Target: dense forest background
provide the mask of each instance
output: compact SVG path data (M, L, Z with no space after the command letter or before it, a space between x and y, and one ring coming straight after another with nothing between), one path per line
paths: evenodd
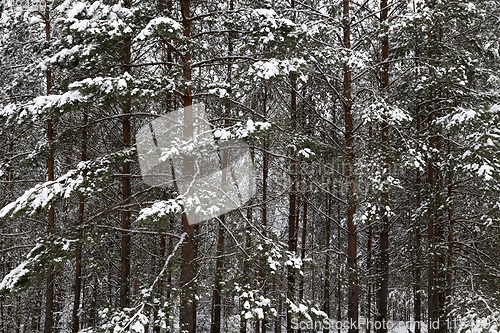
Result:
M425 323L404 328L402 332L498 332L500 315L500 41L500 0L237 0L217 1L187 0L0 1L0 332L258 332L311 332L309 324L351 321L348 333L387 333L387 327L365 327L357 321L415 321ZM181 196L175 187L151 187L142 180L135 141L137 131L159 116L203 102L218 143L232 137L249 145L254 166L256 195L241 208L192 226L183 211L197 202ZM451 319L461 323L450 328L442 323ZM336 327L330 332L346 332L347 327ZM221 151L221 163L228 159Z

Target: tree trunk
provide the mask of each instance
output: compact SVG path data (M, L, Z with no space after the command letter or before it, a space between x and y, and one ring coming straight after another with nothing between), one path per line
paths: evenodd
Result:
M382 172L383 177L382 180L384 188L381 197L381 206L382 224L379 239L379 262L377 266L379 271L378 274L377 305L378 311L377 322L382 323L376 333L387 333L387 325L383 324L388 320L387 306L388 292L388 278L389 262L388 249L389 241L388 237L389 231L389 212L387 208L389 204L388 191L386 183L389 170L388 155L388 151L389 129L387 121L387 110L384 111L381 134L381 140L384 158L383 165L384 170ZM389 86L389 65L387 61L389 57L389 50L388 29L384 26L384 36L382 42L382 68L381 77L382 85L381 89L383 94L387 96L387 90ZM381 0L381 21L384 25L388 18L388 5L387 0Z
M435 138L436 148L439 153L439 158L436 164L436 194L437 201L435 207L435 213L437 218L435 228L435 238L438 246L435 258L436 279L434 292L435 304L437 304L436 310L436 317L439 321L438 333L444 333L446 329L444 321L445 321L445 297L447 288L446 281L447 277L446 268L446 254L445 246L447 240L444 233L445 218L443 208L443 196L442 192L443 186L443 174L440 165L441 165L442 137L440 132Z
M301 246L301 259L304 263L306 249L305 251L306 246L307 232L307 216L308 202L307 204L308 196L308 191L307 182L304 182L304 187L305 187L304 191L303 210L302 214L303 214L302 223ZM302 301L304 297L304 283L305 277L303 276L300 281L299 286L299 299Z
M330 317L330 257L329 250L330 246L331 230L331 223L330 219L332 210L331 207L333 199L331 197L328 193L327 196L326 202L327 206L326 208L327 214L325 228L325 247L326 251L325 256L324 279L323 292L323 304L322 311L326 313L329 319ZM324 329L323 332L328 333L329 329ZM330 193L331 191L331 183L330 185Z
M288 228L288 249L290 253L295 254L297 249L296 214L296 189L297 185L296 178L296 163L294 155L295 153L293 147L290 152L291 161L290 162L290 179L291 187L290 185L289 205ZM296 114L297 110L296 103L296 79L294 74L291 74L291 111L292 133L296 133ZM295 273L293 267L289 267L287 276L288 288L288 299L293 302L295 297ZM289 333L293 332L291 320L292 318L291 314L288 310L287 315L287 332Z
M452 209L451 205L453 189L452 184L452 172L450 169L448 172L448 202L448 237L447 241L448 247L448 254L446 272L446 293L445 297L447 298L451 296L453 291L453 238L453 233L454 221L452 217ZM448 150L448 155L450 155L450 144L449 140L447 144Z
M356 207L354 165L354 132L352 110L352 88L351 84L352 78L351 70L348 64L345 64L343 70L344 75L343 80L343 102L345 129L345 144L347 157L345 175L347 181L346 188L348 241L347 250L347 263L346 268L348 276L348 311L349 333L358 333L358 288L357 265L357 232L354 220L355 211ZM349 11L350 0L343 0L343 45L346 50L350 50L351 46L350 35L350 9Z
M433 257L431 254L430 256L428 271L428 322L429 332L434 332L433 328L432 323L435 319L435 304L433 294L434 296L434 278L435 270L433 261ZM432 210L432 205L428 209L428 238L429 250L432 254L435 250L434 229L434 214ZM432 160L428 161L427 179L429 186L431 189L430 193L432 196L433 173Z
M180 325L180 330L189 333L195 333L196 329L196 313L195 284L194 280L195 274L195 265L194 261L196 252L195 226L189 224L187 214L182 215L183 231L188 234L182 247L181 294ZM183 77L186 82L191 81L191 69L190 64L191 56L189 52L189 39L191 30L190 9L190 0L181 0L181 9L183 33L187 40L186 50L188 50L184 56L183 63ZM191 88L187 88L183 93L182 98L184 109L184 134L185 138L191 138L193 135L193 128L192 123L193 119L192 100L192 93ZM194 162L189 158L184 158L183 163L184 175L194 175Z
M262 225L264 229L264 235L267 231L267 203L268 185L269 163L269 139L266 133L263 139L263 157L262 184L263 188L262 193ZM267 288L265 278L265 274L263 268L265 266L265 262L266 258L262 256L261 260L261 264L259 270L259 279L263 289L266 294ZM268 116L267 115L267 107L268 87L265 83L264 87L263 106L262 104L264 117ZM266 333L266 317L262 321L262 326L257 319L256 326L256 332Z
M340 224L337 228L337 247L339 251L337 258L337 297L338 295L337 302L337 321L340 322L342 321L342 295L341 272L341 268L342 256L340 252L341 246L341 229ZM340 203L337 202L337 220L340 221L342 213ZM337 186L337 197L340 197L341 193L340 192L340 183ZM337 333L341 333L341 328L339 327Z
M437 329L431 328L430 332L444 332L445 326L443 325L444 313L444 305L446 289L446 284L445 261L441 247L443 240L443 230L442 225L443 221L442 210L442 193L441 195L442 184L441 173L438 166L439 163L436 157L431 157L428 163L428 182L430 190L431 199L431 203L428 214L429 219L428 226L428 231L429 247L431 255L429 264L428 281L429 296L428 307L429 319L430 323L440 321L440 325ZM441 143L440 136L435 134L431 129L429 135L430 144L429 146L439 152L441 149ZM429 115L429 126L432 126L433 116Z
M416 239L416 253L415 276L415 286L414 305L415 329L415 333L421 333L421 326L420 324L422 319L421 316L421 290L422 286L421 277L421 224L420 217L417 216L415 235ZM416 200L417 212L421 207L421 172L418 168L416 178ZM419 137L421 128L421 118L419 110L417 110L417 142L421 141Z
M49 264L46 282L46 297L44 333L52 333L54 324L53 316L54 310L54 291L55 275L53 266ZM47 139L49 146L49 154L47 162L48 181L54 181L54 130L53 121L50 117L47 124ZM51 40L51 32L50 21L51 19L47 2L45 4L45 28L46 40L49 44ZM50 206L48 214L48 234L55 234L55 211L53 206ZM50 96L52 85L52 74L50 69L46 69L46 94Z
M296 152L294 148L291 148L290 153L291 160L290 163L290 184L289 205L288 228L288 249L292 255L295 255L297 251L297 232L296 228L297 222L296 202L297 180L297 174L295 156ZM290 107L291 117L291 127L292 135L295 135L297 124L297 82L295 73L291 73L290 81L291 87L291 103ZM295 273L293 267L289 267L287 275L287 297L291 302L295 302ZM292 319L291 311L287 311L287 333L293 332L291 319ZM292 12L295 8L295 0L290 1ZM294 13L292 13L293 19L294 22Z
M130 229L130 219L131 215L128 207L131 197L131 164L127 161L122 164L122 199L124 207L122 211L121 222L121 227L123 230L121 238L121 266L120 283L120 305L121 309L130 307L130 262L131 238L130 233L126 230ZM130 120L131 106L131 99L127 98L123 103L122 110L124 116L122 121L123 133L123 139L124 148L127 149L131 146L131 124ZM125 37L122 53L124 65L122 69L123 73L130 73L131 69L130 65L131 61L131 45L132 41L131 37ZM124 1L124 7L130 8L131 5L130 0Z
M223 266L224 266L223 256L224 252L224 233L225 213L220 218L218 234L216 267L213 295L211 333L220 333L221 329L221 307L222 309L221 298L222 289L221 287ZM228 161L228 154L225 148L222 152L222 187L224 188L226 182ZM231 111L231 103L228 98L225 103L225 109L226 117L224 125L225 127L229 127L229 119ZM232 62L229 60L228 69L228 75L227 82L230 88L231 87L232 75ZM232 33L229 33L228 40L228 55L232 56L233 51L232 42ZM229 4L229 10L233 11L234 7L233 1L231 0Z
M82 230L84 221L84 217L85 199L83 194L79 194L79 206L78 225L79 229L78 234L78 239L79 243L77 244L76 253L76 268L75 273L74 296L73 310L72 314L73 324L72 332L77 333L79 329L80 323L78 314L80 306L81 290L82 259L82 250L83 234ZM87 161L87 132L88 114L86 109L83 116L82 143L82 148L81 161Z
M367 261L366 265L367 271L367 321L369 324L371 320L372 294L372 252L373 232L373 228L371 224L368 229L367 250ZM371 326L367 324L366 331L367 333L371 333Z

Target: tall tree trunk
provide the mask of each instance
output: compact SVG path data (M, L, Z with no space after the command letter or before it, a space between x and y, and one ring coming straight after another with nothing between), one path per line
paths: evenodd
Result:
M354 222L354 218L356 207L356 201L354 167L354 133L352 110L352 74L349 65L345 64L343 70L344 75L343 80L343 102L345 129L345 145L347 157L345 175L347 181L346 188L348 241L347 248L347 263L346 268L348 276L348 311L349 333L358 333L358 287L357 264L357 229ZM350 4L350 0L343 0L343 47L347 50L351 50L350 31L351 25L349 8Z
M428 305L429 320L431 325L434 322L437 329L431 327L430 331L440 333L445 331L445 325L443 324L446 287L445 256L442 252L441 246L443 242L443 230L442 199L442 176L439 167L438 157L431 157L428 163L428 181L430 190L431 200L428 216L429 217L428 228L429 247L431 255L431 259L429 264L428 279L429 298ZM441 152L441 143L440 134L435 133L432 129L429 131L430 149L434 148L436 152ZM432 112L429 116L429 126L432 126L433 119ZM439 325L436 324L439 319Z
M158 9L161 14L165 11L169 14L171 14L173 4L171 0L159 0L158 3ZM166 292L166 299L170 301L172 286L172 272L169 268L167 275L167 279L166 283L167 287ZM170 74L172 67L172 50L170 46L167 46L166 54L167 60L167 73ZM173 102L172 93L168 92L166 94L166 112L168 113L174 110ZM165 259L166 247L166 236L162 234L160 241L160 257ZM165 288L163 280L159 280L159 294L163 295ZM174 219L172 216L169 220L169 230L172 231L174 227ZM171 253L173 250L172 244L172 240L173 239L169 238L168 245L168 253ZM166 312L167 314L165 320L166 326L168 330L170 323L169 318L170 312ZM158 326L154 326L154 332L158 333L162 330L159 324ZM155 316L157 316L159 309L155 309ZM166 192L165 195L165 201L167 198Z
M337 227L337 247L339 251L337 255L337 322L342 322L342 290L341 273L342 268L341 265L343 257L340 250L342 245L341 238L341 227L339 224ZM342 211L340 203L336 201L336 206L337 210L336 215L338 221L342 220ZM336 187L337 187L336 192L336 196L340 198L341 196L341 186L339 182ZM337 333L341 333L341 329L342 328L338 327ZM339 172L342 171L340 166L337 166Z
M121 222L121 228L124 230L121 235L120 288L120 305L121 309L130 307L130 262L131 240L131 236L128 231L130 228L130 220L131 214L128 206L131 198L131 164L126 160L122 165L122 199L124 207L122 211ZM123 137L122 137L124 148L127 149L131 146L131 126L130 115L132 106L130 97L123 102L122 109L123 114L122 127ZM131 37L125 37L123 43L122 55L123 59L123 64L122 73L131 73L131 45L132 41ZM124 1L124 7L129 8L131 5L130 0Z
M54 324L53 316L54 310L54 292L55 274L54 269L51 264L48 269L46 284L46 299L44 333L52 333ZM49 146L49 154L47 162L48 181L54 181L54 126L52 118L49 118L47 125L47 139ZM48 44L51 40L51 19L47 1L45 3L45 36ZM55 234L55 211L53 206L50 206L48 214L48 234ZM46 69L46 94L50 96L52 87L52 73L50 69Z
M442 245L447 241L444 236L443 225L445 222L443 207L443 176L441 168L442 148L442 134L439 128L434 126L434 120L440 116L440 106L436 105L440 99L440 92L434 89L429 92L428 117L428 125L429 129L428 138L430 151L434 150L435 153L430 156L428 163L428 184L430 191L430 198L431 202L428 214L429 219L428 226L429 247L431 255L431 259L429 265L428 279L429 299L428 304L429 324L436 323L437 329L432 325L430 327L430 332L436 332L440 333L444 332L446 328L443 323L445 319L445 308L446 282L447 278L446 273L446 255L443 251ZM432 43L440 43L441 35L441 29L438 24L435 28L429 30L428 35L429 45L428 52L429 66L432 67L435 61L435 57L441 52L439 48Z
M443 155L442 148L442 133L440 128L433 123L440 117L442 108L438 104L441 99L449 96L442 96L442 91L436 88L432 88L429 93L428 114L428 125L429 129L428 133L429 149L434 152L430 157L428 163L428 185L430 192L430 203L428 216L429 218L428 227L430 258L428 277L429 299L428 303L429 309L429 318L430 324L436 323L430 326L430 332L442 333L447 329L444 323L445 317L445 298L447 286L446 265L446 255L444 248L444 244L448 241L444 236L444 229L445 219L443 205L443 176L441 164ZM428 50L429 68L432 69L436 61L442 51L441 46L442 31L439 21L436 25L429 29L427 37L428 43ZM431 2L426 0L426 4L431 7L436 5Z
M196 252L195 225L190 225L188 216L184 213L182 217L183 231L188 234L182 247L181 292L180 325L180 330L189 333L195 333L196 329L196 313L195 284L194 280L195 274L195 263L194 261ZM191 75L192 71L190 66L191 56L189 50L189 41L191 29L190 6L190 0L181 0L181 9L183 33L187 41L186 49L188 50L183 58L183 77L186 82L191 81ZM192 93L191 88L187 88L183 93L182 98L184 109L184 134L185 138L192 138L194 131L192 124L193 119L192 100ZM189 158L184 158L183 163L184 175L194 175L194 162Z
M452 208L451 206L453 189L452 180L452 172L450 169L447 176L448 188L448 237L447 241L448 247L448 254L446 272L446 293L445 297L447 298L451 296L453 291L453 237L453 233L454 221L452 215ZM448 141L447 145L448 155L450 155L450 142Z
M387 121L387 110L384 111L381 134L381 140L384 158L382 175L384 176L382 180L384 188L381 197L381 205L382 225L380 229L379 242L379 254L378 273L377 304L378 312L377 321L382 324L376 333L387 333L387 318L388 281L389 259L388 253L389 241L388 237L389 231L389 212L387 208L389 204L388 196L387 179L389 170L388 155L388 151L389 129ZM387 96L387 90L389 86L389 63L388 65L389 52L388 27L384 26L384 35L382 41L382 66L381 77L382 85L381 89L383 94ZM387 0L381 0L380 4L381 10L381 15L380 19L383 25L387 23L388 15L388 5Z
M445 219L443 207L443 197L442 190L444 185L443 182L443 174L440 165L441 165L442 143L442 134L440 133L435 137L436 145L436 149L439 154L438 160L436 166L437 183L436 194L437 201L435 207L435 213L437 218L435 228L435 238L438 246L435 261L436 275L437 279L435 282L436 287L434 291L435 304L437 304L436 313L436 317L439 321L438 333L443 333L446 331L445 320L446 313L445 304L445 297L447 288L446 257L447 256L445 248L447 239L446 240L444 229Z
M436 320L435 311L435 300L433 296L434 292L435 269L434 264L433 255L430 255L429 265L428 270L428 303L427 301L428 309L428 322L429 332L434 332L432 322ZM428 241L429 247L428 251L432 254L435 250L434 227L434 214L433 210L432 205L428 209ZM432 189L434 180L432 162L431 157L428 162L427 171L427 180L430 190L430 200L432 200L433 193ZM431 137L432 133L429 134Z
M296 209L297 201L297 182L295 152L294 148L291 148L290 153L291 160L290 163L290 184L289 205L288 228L288 249L292 255L295 255L297 250L297 232L296 228L297 222L297 214ZM292 136L296 134L297 120L297 82L295 73L291 73L290 77L291 93L290 107L291 117L291 126ZM289 267L287 275L287 297L291 302L295 302L295 273L293 267ZM287 310L287 333L293 332L291 318L292 320L292 314ZM291 0L290 3L292 11L295 11L295 1ZM293 22L295 14L292 12Z
M373 290L372 281L372 252L373 232L373 228L371 223L368 228L367 247L367 260L366 264L368 280L367 278L367 322L370 323L371 321L372 296L372 288ZM366 333L371 333L371 325L366 325Z
M283 305L283 299L282 295L278 295L278 314L276 320L275 333L280 333L282 332L281 327L281 316Z
M330 253L329 255L331 232L331 217L332 207L331 209L333 199L329 193L327 193L326 204L327 205L326 209L327 215L325 223L325 247L326 251L325 256L324 277L323 290L323 304L322 311L326 313L329 319L330 317ZM328 333L329 329L324 329L323 332ZM330 192L331 194L332 188L330 183Z
M303 208L302 215L303 213L302 222L301 245L301 261L304 262L306 249L307 229L307 218L308 202L307 204L308 198L308 188L307 181L304 181L304 191ZM304 283L305 278L303 275L299 284L299 299L302 301L304 297L304 287L305 289Z
M212 298L212 312L211 333L220 333L221 329L221 320L222 296L221 298L222 289L221 285L223 268L224 264L223 258L224 250L224 232L225 214L220 216L217 247L217 254L213 293ZM227 181L228 151L225 148L222 152L222 181L221 179L222 188L224 188ZM225 128L229 126L229 120L231 109L231 103L228 98L225 103L225 108L226 118L224 124ZM227 82L231 88L232 72L232 62L229 62L228 67L228 75ZM231 32L228 37L228 55L232 56L232 49ZM233 1L231 0L230 3L229 10L233 10Z
M421 277L421 224L420 217L417 215L415 235L416 243L416 252L415 275L415 282L414 307L415 329L415 333L421 333L421 302L422 304L421 296L422 292L421 291L422 286ZM421 207L421 172L418 168L416 178L416 200L417 212ZM421 116L418 108L417 110L417 142L421 141L420 140L421 122Z
M194 333L196 328L196 303L194 285L195 269L194 262L196 251L195 229L195 225L190 225L188 215L182 214L183 231L188 234L182 246L182 258L181 281L182 286L181 295L180 323L181 329L189 333ZM184 160L184 171L193 170L193 165L186 157ZM191 101L191 97L189 96L183 98L185 108L189 109ZM193 118L192 110L185 112L185 118Z
M83 194L79 194L79 203L78 226L78 242L76 250L76 267L75 272L74 295L73 311L72 313L73 325L72 332L77 333L79 329L80 323L78 314L80 306L81 290L82 259L82 249L83 233L82 231L84 220L85 199ZM87 161L87 131L88 115L87 110L84 110L83 120L82 139L82 146L81 161Z
M290 162L290 179L291 187L290 185L289 205L288 228L288 249L290 253L295 254L297 249L297 240L296 221L297 217L296 208L296 198L297 182L295 152L293 147L290 152L291 161ZM292 133L296 133L296 115L297 111L296 100L296 79L295 74L291 73L291 121ZM290 301L294 302L295 296L295 273L293 267L289 267L287 276L288 288L288 292L287 296ZM291 313L287 310L287 332L289 333L293 332L291 319L292 319Z
M247 217L246 215L247 220L245 228L245 249L249 249L251 246L251 227L252 223L253 213L252 205L253 199L250 199L249 204L247 210ZM248 258L244 258L243 267L243 284L246 288L249 284L249 273L250 269L249 265ZM247 320L244 316L240 316L240 333L247 333ZM242 307L242 304L240 304L240 312ZM252 152L253 157L253 150L254 149L250 148Z
M267 231L267 205L269 165L269 138L267 134L265 134L263 140L263 157L262 184L263 188L262 193L262 226L265 234ZM261 260L261 264L259 270L259 279L265 294L267 289L263 267L265 266L265 262L266 258L264 256ZM263 106L263 116L266 117L267 115L267 107L268 87L266 83L264 86ZM256 326L256 332L260 332L265 333L266 329L266 318L263 318L261 326L259 321L257 319Z

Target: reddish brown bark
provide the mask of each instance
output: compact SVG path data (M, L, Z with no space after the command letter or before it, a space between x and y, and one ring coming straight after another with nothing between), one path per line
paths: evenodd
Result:
M356 208L355 189L354 160L354 131L352 109L352 74L349 65L345 64L343 70L343 103L345 130L346 163L345 172L346 182L347 220L348 243L347 250L347 263L346 268L348 276L348 311L349 333L358 333L358 287L357 264L357 229L354 221L354 217ZM350 0L343 0L343 45L346 50L351 50L350 30L351 26L349 5L350 7Z
M301 245L301 259L304 263L306 249L307 231L307 218L308 202L307 204L308 198L308 193L307 182L305 182L304 189L303 211L302 212L303 217L302 218L302 222ZM303 301L304 293L304 283L305 277L303 276L300 281L299 286L299 299Z
M81 285L82 263L82 247L81 243L78 243L76 249L75 272L74 299L72 317L73 322L72 331L73 333L77 333L79 329L80 323L78 314L80 306L81 292ZM84 222L85 200L83 194L79 194L79 203L78 226L80 228L78 233L79 237L78 238L79 242L84 241L83 240L83 233L81 230ZM87 130L88 114L86 110L84 112L83 121L84 125L82 131L82 149L81 160L84 161L87 159Z
M220 220L217 250L216 271L214 284L215 286L213 293L213 301L211 333L220 333L221 329L222 289L221 285L223 268L224 264L223 258L224 250L224 229L225 215L221 215ZM227 150L223 150L222 155L222 187L226 182L226 169L228 165L228 154ZM225 103L225 109L226 117L224 125L225 127L229 127L229 118L231 114L231 103L229 99ZM233 53L233 47L232 42L233 34L229 32L228 39L228 54L230 57ZM228 73L227 82L231 88L232 76L232 61L229 61L228 68L227 66ZM234 5L233 0L230 0L229 5L229 10L234 10Z
M327 250L325 254L324 279L323 288L323 304L322 311L326 313L329 319L330 317L330 256L329 252L331 235L331 221L332 203L332 199L331 195L327 193L327 197L326 201L327 205L326 209L327 213L325 224L325 249ZM328 333L329 329L324 329L324 333ZM332 190L330 185L330 194Z
M291 148L290 154L291 158L290 165L290 184L289 205L288 228L288 250L294 255L297 253L297 211L297 169L294 148ZM290 81L291 89L290 111L291 113L291 129L293 134L296 134L297 122L297 82L295 73L291 73ZM289 267L287 275L287 298L294 303L295 300L295 287L296 279L294 269ZM287 333L293 332L291 319L293 318L291 314L288 310L286 319L287 323ZM291 0L290 3L292 11L295 9L295 1ZM294 12L292 15L292 19L294 22Z
M420 323L422 319L421 316L421 302L422 304L421 295L422 282L421 279L421 221L419 216L417 216L416 227L415 231L416 247L415 279L414 312L415 322L418 323L415 327L415 333L421 333L421 328ZM416 202L417 210L421 209L421 172L418 168L416 178ZM421 118L420 113L418 108L417 111L417 142L419 139L421 128Z
M439 319L440 324L437 329L430 326L430 332L442 333L446 331L445 318L445 299L447 286L446 265L446 253L442 249L447 240L444 234L445 217L443 207L443 175L441 166L442 146L442 133L438 126L435 126L435 120L441 116L441 109L438 104L440 99L447 96L443 96L443 91L435 88L430 90L429 94L428 113L428 134L429 148L437 153L430 156L428 163L428 186L430 193L430 203L428 211L428 226L429 248L431 252L428 273L428 314L429 321L436 323ZM428 31L428 51L429 67L435 66L435 59L440 56L442 51L438 45L440 44L442 35L440 26L437 22L434 27Z
M130 233L126 230L130 229L130 219L131 215L128 207L131 197L131 167L130 162L126 161L122 165L122 199L124 207L122 211L121 222L121 228L124 230L121 235L120 288L120 308L126 308L130 306L130 258L131 238ZM122 137L124 148L127 149L131 146L131 126L130 115L132 107L131 99L127 98L123 103L122 108L122 112L124 116L122 119ZM129 37L125 37L123 43L122 55L124 64L123 69L123 73L131 73L131 47L132 39ZM130 2L125 0L124 7L130 7Z
M438 328L431 328L430 331L440 333L444 332L446 327L443 325L445 310L446 278L445 265L446 267L445 256L440 247L445 240L443 230L444 217L442 210L442 174L438 164L439 162L436 157L431 157L428 162L428 186L430 190L431 199L431 203L428 210L428 234L429 248L431 252L428 273L428 310L430 323L440 321ZM435 133L432 129L429 132L429 146L437 151L441 151L441 138L439 133ZM432 126L434 118L431 111L429 118L429 126Z
M296 193L297 189L296 161L294 156L295 152L292 147L290 154L291 155L290 170L290 179L291 187L290 185L289 204L288 229L288 250L293 254L295 254L297 250L296 213L296 203L297 197ZM292 133L296 133L296 119L297 107L296 100L297 96L296 89L296 79L294 73L291 76L291 121ZM287 275L288 291L287 298L293 302L295 296L295 274L294 269L290 267ZM292 319L291 313L287 311L287 332L289 333L293 332L291 319Z
M196 329L196 312L195 285L194 281L195 273L195 265L194 261L196 252L195 229L195 225L190 225L188 216L185 213L182 217L183 229L187 236L182 248L181 293L180 324L180 329L188 333L195 333ZM193 100L191 88L187 88L183 93L182 98L184 109L184 136L188 138L192 137L194 133L192 123L193 118L192 101ZM191 34L190 5L190 0L181 0L181 9L183 32L188 41ZM191 77L192 71L190 65L191 56L188 50L183 57L183 77L185 81L191 81ZM194 162L189 158L184 158L183 163L184 175L194 175ZM188 44L186 49L189 50Z
M211 333L220 333L221 329L221 325L222 293L222 273L224 265L223 257L224 249L224 229L223 225L225 222L225 214L220 216L220 223L218 233L216 269L214 281L214 286L212 298L212 312ZM225 155L227 156L227 152Z
M263 163L262 178L263 176L262 184L263 188L262 193L262 225L265 233L266 233L267 221L267 211L268 189L269 161L269 139L266 133L263 139ZM266 258L262 256L261 260L261 264L259 268L259 280L263 287L265 293L267 289L263 267L265 267L266 262ZM268 89L267 85L264 85L264 92L262 110L264 117L266 117L267 113L267 97ZM266 329L266 318L262 319L262 325L258 320L256 323L256 332L265 333Z
M44 333L49 333L53 332L53 328L54 322L53 318L54 308L54 291L55 275L53 267L49 265L46 282L46 297L45 312ZM49 147L49 155L47 161L48 181L54 181L54 126L52 118L49 118L47 125L47 139ZM51 41L51 19L49 9L46 3L44 16L45 24L45 35L47 43ZM54 234L55 230L55 211L53 206L50 206L48 214L48 234ZM50 96L52 87L52 73L50 69L46 69L46 94Z
M446 293L445 297L447 298L451 296L453 291L453 271L454 273L453 264L453 236L454 220L452 217L453 214L451 204L450 202L450 206L448 208L448 237L447 241L448 247L448 254L446 272ZM447 178L448 186L448 197L451 203L452 197L453 190L452 179L452 171L449 169ZM448 155L450 155L450 142L447 143L448 151Z
M366 266L368 279L367 284L367 322L371 322L372 292L373 288L372 283L372 252L373 232L373 228L371 224L368 229L367 246L367 261ZM371 326L367 324L366 329L367 333L371 332Z
M389 204L389 199L387 185L383 185L385 186L381 195L381 206L382 224L380 229L379 242L378 275L377 302L377 306L378 312L377 321L383 324L377 329L377 333L387 333L387 325L384 325L388 319L387 314L388 284L389 258L388 254L389 240L389 212L387 208ZM381 89L383 94L387 94L387 90L389 86L389 65L387 61L389 57L389 48L388 31L387 26L383 26L383 31L384 35L382 41L382 66L381 77L382 85ZM389 170L388 153L389 127L387 121L386 109L383 118L381 134L381 140L384 157L383 166L383 177L382 182L386 183ZM387 23L388 15L388 5L387 0L381 0L380 4L381 10L381 15L380 20L383 25Z

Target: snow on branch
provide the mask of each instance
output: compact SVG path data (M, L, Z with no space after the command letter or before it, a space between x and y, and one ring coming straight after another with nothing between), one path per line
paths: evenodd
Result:
M233 125L235 126L218 129L214 131L214 135L217 140L221 140L223 141L231 139L242 139L260 131L265 131L269 129L272 125L268 122L253 121L252 119L248 119L244 125L241 121Z
M20 124L29 119L33 121L37 121L40 118L44 119L49 112L55 109L63 109L73 105L83 100L83 96L77 91L68 91L63 94L57 95L39 96L33 99L30 103L24 104L7 104L0 112L0 118L5 118L8 123L16 122Z
M0 211L0 218L4 218L8 216L13 216L19 213L24 212L32 216L41 210L50 206L59 199L64 199L68 198L75 192L81 193L87 196L102 190L98 183L106 179L110 173L110 166L118 161L128 157L136 151L133 149L129 149L115 153L93 161L83 161L78 164L77 168L69 171L65 174L53 181L49 181L38 185L28 190L14 201L3 207Z
M115 102L120 98L147 98L174 91L175 87L174 80L164 77L153 79L149 78L145 79L141 79L133 78L128 72L116 77L100 77L88 78L81 81L75 82L69 85L70 89L77 91L88 100L97 100L103 103Z
M152 218L159 219L170 214L179 214L183 212L183 208L182 207L183 203L181 199L177 198L178 199L173 199L158 201L154 203L151 207L144 208L140 211L139 216L137 220L142 221Z
M287 76L291 73L296 73L300 72L304 70L307 62L304 59L294 58L291 59L280 60L276 59L270 59L266 61L259 61L255 62L249 70L249 74L254 77L254 81L261 79L268 80L274 78Z
M36 278L39 274L47 265L61 263L64 258L74 255L74 245L77 241L64 238L59 238L52 235L45 239L38 239L37 243L28 254L25 261L24 261L6 275L0 283L0 293L10 293L20 291L28 285L31 278Z
M181 236L180 240L179 241L175 246L170 254L167 258L160 273L156 276L155 280L148 290L149 293L151 293L162 277L165 273L168 267L170 261L173 257L177 251L178 249L184 241L187 235L185 231Z
M136 36L136 40L143 40L152 36L162 35L163 36L167 35L170 36L175 36L180 38L182 31L182 27L179 23L172 19L167 17L158 17L151 20L144 29L142 29L140 33Z
M117 310L111 313L110 314L108 308L100 312L100 316L103 321L101 328L104 332L125 333L125 332L134 333L145 332L145 326L149 321L148 317L143 312L148 304L147 300L150 299L154 288L157 285L168 268L170 261L183 243L188 234L187 233L183 233L165 262L162 269L149 288L141 290L141 294L145 298L132 308L126 308L122 310ZM89 333L94 331L89 330Z
M410 123L412 119L407 110L405 110L393 105L390 105L384 101L378 101L371 104L366 108L361 116L361 118L364 124L373 124L386 122L390 126L401 126Z

